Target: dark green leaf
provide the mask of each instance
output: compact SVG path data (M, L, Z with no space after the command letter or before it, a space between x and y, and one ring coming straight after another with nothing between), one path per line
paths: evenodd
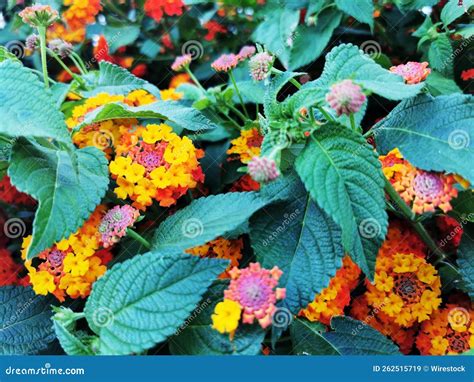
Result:
M374 14L374 7L373 0L356 0L358 1L350 0L336 0L335 2L337 7L344 12L355 18L359 22L368 24L372 30L374 26L373 12Z
M292 339L294 353L297 355L339 355L336 349L323 337L323 333L326 332L326 326L318 322L311 322L300 318L296 318L290 327L290 331Z

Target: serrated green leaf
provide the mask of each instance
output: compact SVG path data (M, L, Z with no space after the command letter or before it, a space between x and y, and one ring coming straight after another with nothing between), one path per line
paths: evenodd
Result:
M266 118L276 117L280 116L281 112L281 105L277 103L277 98L278 94L289 81L298 76L304 73L292 72L287 72L282 73L275 76L267 86L264 97L264 110Z
M49 138L68 144L72 146L71 140L62 114L57 108L50 94L45 90L44 85L30 70L22 66L21 63L10 60L7 60L0 63L0 113L2 117L2 122L0 125L0 132L12 137L18 137L22 136L26 137Z
M162 253L176 253L203 244L220 236L225 235L245 223L258 210L266 205L269 201L252 192L222 194L199 198L164 221L155 232L153 242L153 249Z
M373 277L376 257L379 248L386 235L388 223L387 215L385 211L384 180L379 161L371 146L369 146L361 136L344 127L329 124L314 133L313 138L296 161L296 169L312 198L342 229L342 239L346 250L369 278Z
M112 103L102 106L87 114L81 124L74 128L74 131L78 131L84 126L94 123L109 120L125 118L159 119L171 122L179 127L192 131L204 131L216 128L216 125L203 115L200 111L176 101L157 101L153 103L136 107L127 105L123 103Z
M431 67L434 69L446 74L452 73L453 61L453 51L450 40L445 34L440 34L436 39L431 42L428 53L428 59Z
M397 146L405 158L415 166L425 170L453 172L461 175L472 183L474 182L474 169L470 162L474 156L474 97L470 95L454 94L447 96L440 96L435 98L425 95L402 102L383 120L376 125L374 130L377 147L384 154Z
M459 246L457 255L458 255L457 263L459 268L459 270L466 285L471 299L474 299L474 230L472 224L464 227L463 235Z
M204 296L197 308L183 325L177 331L176 335L169 339L170 349L171 353L177 355L255 355L260 354L263 340L265 336L265 332L258 324L252 325L241 325L237 330L233 339L231 341L228 334L221 334L211 327L212 323L211 315L213 314L215 305L223 299L224 290L226 289L227 283L220 282L213 285Z
M70 152L46 148L20 138L13 147L10 165L8 171L12 183L19 190L30 195L39 202L33 225L33 237L28 252L28 258L31 259L63 238L67 237L78 229L89 216L104 196L109 182L107 161L103 153L97 149L91 147Z
M250 230L251 242L258 261L266 268L271 268L276 265L284 272L279 284L286 289L286 297L281 304L295 315L310 302L325 288L329 285L330 280L341 266L344 253L340 229L326 213L312 201L302 184L298 182L293 187L293 198L283 203L274 205L257 214L251 219Z
M440 17L444 24L447 26L460 17L465 14L468 14L471 7L474 6L474 0L463 0L461 4L460 4L459 0L449 0L443 8Z
M432 71L430 75L426 78L426 84L428 89L433 96L446 95L456 93L462 93L462 91L459 87L454 80L445 77L441 74L437 72Z
M75 336L65 328L63 324L53 319L53 324L54 330L63 350L66 354L74 356L82 356L95 355L80 339Z
M318 58L324 50L329 42L334 31L340 24L342 17L342 13L332 8L328 8L319 15L315 26L300 25L296 30L293 44L291 48L289 60L289 70L294 70L310 63Z
M336 0L335 2L337 7L344 12L353 17L359 22L368 24L372 30L374 26L373 12L374 14L374 7L373 0L356 0L358 1L350 0Z
M312 322L299 318L295 318L290 328L290 332L293 344L293 349L296 355L339 355L336 349L323 337L323 333L326 332L326 327L324 324L317 322Z
M164 340L176 331L194 309L209 286L228 265L228 261L213 259L205 259L185 254L172 254L164 255L158 252L149 252L116 265L97 281L94 285L85 307L85 315L90 327L100 338L99 350L101 354L122 355L141 352Z
M431 27L433 27L433 23L431 19L430 15L427 15L424 21L416 31L411 34L415 37L419 37L420 38L425 36L428 32Z
M19 61L18 57L14 54L10 52L10 50L3 46L0 46L0 62L7 60Z
M52 314L50 306L54 301L53 297L37 296L30 287L10 286L0 287L0 354L5 355L19 355L34 354L47 347L49 343L53 341L55 337L52 327L51 318Z
M339 316L334 316L331 321L331 327L336 331L323 334L324 338L342 355L400 355L398 347L391 341L382 334L368 325L367 323L359 321L349 317Z

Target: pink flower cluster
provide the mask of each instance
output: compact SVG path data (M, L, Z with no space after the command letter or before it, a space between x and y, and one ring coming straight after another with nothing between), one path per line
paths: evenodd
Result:
M344 80L332 86L330 92L327 94L326 99L330 106L337 114L339 116L343 114L348 115L355 113L360 110L360 109L366 100L366 96L362 91L361 87L350 80Z
M39 27L37 26L47 27L57 20L58 20L59 16L58 12L50 7L52 6L46 5L37 4L26 8L19 13L19 15L23 22L33 27Z
M132 226L140 215L138 210L128 205L116 206L107 212L105 216L103 217L98 229L101 236L101 240L105 249L118 242L127 232L127 228Z
M431 69L427 68L428 66L428 62L421 62L423 63L415 62L406 62L408 63L396 66L392 66L390 69L391 72L396 74L402 76L407 84L417 84L425 80L427 76L431 73Z
M252 179L260 183L265 183L276 179L280 174L276 164L274 160L270 158L266 157L253 157L251 161L248 164L248 172Z
M265 79L268 75L273 64L274 59L271 55L266 52L261 52L252 57L249 62L250 74L252 78L256 81L261 81Z

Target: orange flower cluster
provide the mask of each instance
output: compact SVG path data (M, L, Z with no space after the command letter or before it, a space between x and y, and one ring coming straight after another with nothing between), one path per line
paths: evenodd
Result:
M171 127L165 124L158 125L150 124L145 127L139 126L132 132L125 133L116 148L117 157L109 164L110 171L118 186L114 191L119 198L124 199L130 198L136 208L144 210L153 203L153 199L159 202L160 206L167 207L175 204L177 200L189 190L195 188L197 184L204 181L204 175L198 161L204 155L203 151L195 148L192 141L186 137L181 138L173 132Z
M94 146L104 151L108 159L112 157L113 149L120 141L123 135L138 123L136 119L115 119L92 124L84 127L79 131L73 135L73 142L80 148L90 146ZM101 93L88 99L82 104L75 107L72 112L72 116L66 121L67 126L72 129L82 123L86 115L96 109L107 104L117 102L121 102L131 106L140 106L152 103L157 100L154 96L143 90L134 90L126 96L120 95L112 95L105 93Z
M144 9L147 15L154 19L156 22L160 22L162 18L165 14L168 16L178 16L182 15L185 5L182 0L146 0L144 5Z
M457 197L458 192L454 185L456 182L455 176L434 172L424 171L413 166L407 161L403 157L398 149L394 149L386 155L379 158L382 164L383 171L386 177L390 182L406 203L410 205L415 213L421 214L427 212L435 212L435 208L439 208L446 213L452 209L450 202L452 199Z
M240 178L232 184L231 189L230 187L229 192L243 192L256 191L260 190L260 183L257 182L253 180L249 174L245 174Z
M474 348L474 304L466 297L458 298L456 302L447 304L445 308L439 310L434 313L429 321L425 321L421 326L420 332L416 340L416 344L422 355L435 355L458 354L466 352Z
M35 204L35 201L31 197L26 194L20 192L11 184L10 179L6 174L0 181L0 201L9 204L25 205L30 206Z
M357 286L361 272L360 268L351 260L349 256L345 256L343 260L343 266L337 271L335 276L331 279L328 287L323 290L320 294L315 297L314 301L309 304L306 309L302 310L299 315L305 317L311 321L319 321L329 326L332 317L336 315L343 315L345 307L350 304L350 295L352 290Z
M243 243L243 239L232 239L230 240L220 237L203 245L186 250L186 253L207 258L214 258L227 259L231 261L229 267L220 276L220 278L229 278L230 276L228 272L234 267L239 267L239 262L242 258Z
M33 265L33 260L26 260L27 251L31 241L31 236L23 239L22 254L32 287L36 294L43 295L50 293L54 294L59 301L64 301L67 294L70 298L84 298L89 295L93 283L106 272L106 264L113 258L109 251L101 248L100 235L98 229L105 211L105 207L99 206L79 230L68 238L56 243L50 248L42 252L38 257L40 261L40 265ZM35 264L38 259L34 259Z
M227 151L227 155L236 155L233 159L237 159L246 164L250 162L254 157L258 157L260 155L263 138L258 129L254 128L253 129L243 130L242 129L241 134L238 138L231 140L231 147Z

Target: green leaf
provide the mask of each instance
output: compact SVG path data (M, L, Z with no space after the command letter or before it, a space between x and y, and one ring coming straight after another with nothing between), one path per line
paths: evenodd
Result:
M428 53L428 58L430 65L434 69L446 74L452 73L453 59L453 51L450 40L446 34L440 34L436 39L432 41Z
M371 146L369 146L361 136L344 127L329 124L322 127L314 133L313 138L296 161L296 169L312 198L342 229L342 239L346 250L369 278L373 277L376 256L387 231L388 219L385 211L384 180L379 161Z
M293 198L286 202L265 208L261 213L257 213L251 220L250 230L251 242L258 261L266 268L271 268L276 265L284 272L279 284L286 289L286 299L281 303L295 315L310 302L325 288L329 285L330 280L341 266L344 253L340 229L326 213L312 201L302 184L298 182L293 188Z
M224 236L243 224L258 210L269 202L254 192L243 192L214 195L197 199L188 206L180 210L168 218L159 226L154 235L153 244L154 249L163 253L176 253L203 244L220 236Z
M7 60L19 61L18 57L15 54L11 53L9 49L3 46L0 46L0 62Z
M204 116L200 111L176 101L157 101L153 103L137 107L131 106L121 103L112 103L102 106L87 114L81 124L74 128L74 131L78 131L84 126L94 123L109 120L125 118L134 118L159 119L171 122L180 127L192 131L204 131L213 129L217 126Z
M471 7L474 6L474 0L463 0L461 5L459 0L449 0L447 4L443 8L440 17L444 24L447 26L460 17L465 14L468 14Z
M256 355L261 353L261 345L265 336L265 331L258 325L241 325L237 330L233 339L231 341L228 334L222 334L211 327L212 323L211 315L213 314L216 304L222 301L227 284L221 282L213 285L204 296L197 308L180 328L177 330L176 335L169 339L170 349L171 353L177 355Z
M451 203L453 208L449 214L454 216L456 219L462 223L465 222L469 222L474 223L474 194L472 190L468 190L459 192L457 197Z
M42 138L51 138L61 142L66 143L72 146L71 140L62 114L57 108L54 101L49 93L45 90L44 85L30 70L24 67L18 62L7 60L0 63L0 113L2 117L2 122L0 125L0 132L13 137L21 137L19 136Z
M97 149L91 147L71 152L50 149L35 144L24 139L19 139L14 145L11 157L11 162L8 172L12 182L19 190L28 194L37 200L39 204L33 225L33 237L28 252L28 258L31 259L63 238L67 237L76 231L90 215L105 194L109 181L108 174L107 161L103 153Z
M421 38L424 37L433 26L433 23L430 16L428 14L425 19L424 21L416 31L411 34L415 37Z
M373 15L374 11L374 7L373 0L356 0L358 1L350 0L336 0L335 2L337 7L344 12L353 17L359 22L368 24L373 31L374 23Z
M136 41L140 34L140 27L136 25L129 25L120 23L120 26L110 25L106 25L104 28L104 35L108 43L110 52L112 54L116 52L118 48L132 44Z
M140 49L140 53L146 55L148 58L153 59L159 54L161 47L158 43L151 39L146 39L148 40L145 40Z
M456 93L462 93L462 90L458 86L454 80L445 77L441 74L437 72L432 71L430 75L426 78L426 84L428 89L433 96L446 95Z
M292 72L286 71L273 77L273 78L267 86L264 97L264 110L266 118L279 117L281 113L281 105L277 102L277 98L279 93L289 81L298 76L304 73Z
M428 171L445 171L459 174L471 182L474 183L474 167L470 164L474 154L474 104L472 95L453 94L448 96L440 96L435 98L428 96L422 96L402 102L383 120L376 125L374 130L377 147L381 153L386 153L397 146L405 158L415 166Z
M371 327L366 323L349 317L339 316L334 316L331 321L331 327L336 331L323 334L324 338L342 355L400 355L398 347L381 333Z
M36 295L30 287L10 286L0 287L0 354L5 355L19 355L34 354L41 350L46 348L49 343L53 341L55 337L52 329L51 318L52 314L50 306L54 301L54 297L45 297Z
M257 27L252 35L252 40L263 45L271 52L278 57L285 67L288 67L290 47L288 43L298 24L299 18L299 11L286 8L281 6L270 10L265 13L265 20Z
M439 1L440 0L395 0L395 2L400 9L404 11L413 10L419 10L424 7L427 6L432 6L436 5Z
M324 50L329 42L334 31L340 24L342 16L341 12L338 11L331 8L328 8L319 15L315 26L300 25L296 31L292 47L290 52L289 63L289 69L292 70L299 68L312 62L318 58Z
M69 355L77 356L81 356L94 355L94 353L78 338L72 334L69 330L65 328L63 324L53 319L53 324L54 330L59 341L65 353Z
M101 354L122 355L141 352L164 340L175 332L195 308L204 293L218 275L226 269L228 261L212 259L205 259L185 254L163 255L157 252L149 252L116 265L95 283L85 306L85 315L90 327L100 338L99 350Z
M472 225L467 225L469 226L464 227L464 230L460 245L458 249L458 257L457 262L460 272L467 287L471 299L474 299L474 233L474 229L472 229Z
M292 338L294 353L297 355L339 355L336 349L323 337L323 333L326 332L326 327L324 324L317 322L311 322L300 318L296 318L290 327L290 333Z

